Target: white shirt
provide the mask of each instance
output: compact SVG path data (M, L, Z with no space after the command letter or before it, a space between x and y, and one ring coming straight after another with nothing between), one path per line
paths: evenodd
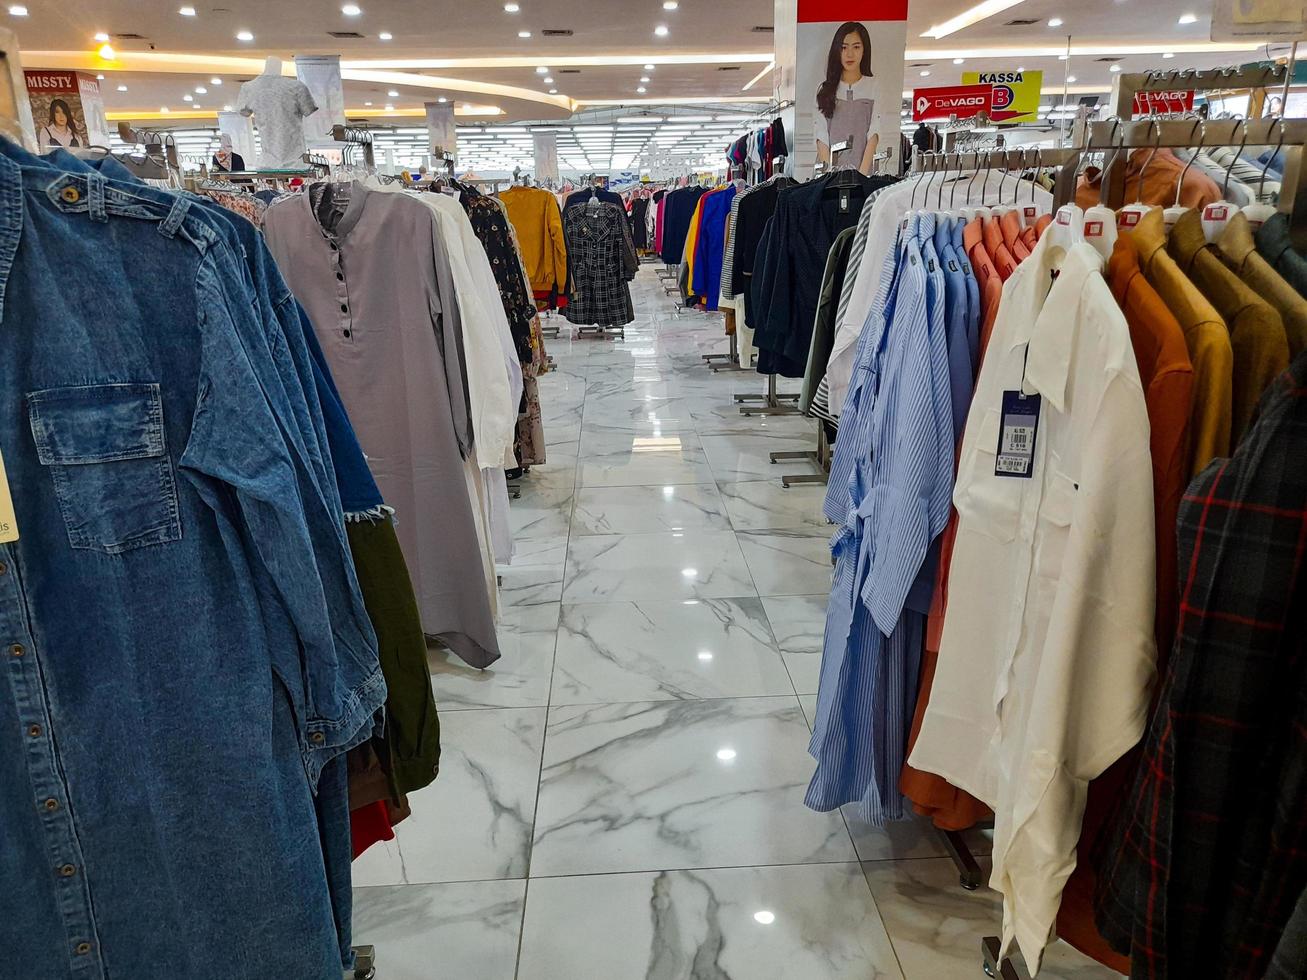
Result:
M993 169L971 181L968 174L955 184L945 182L956 173L910 178L881 191L859 220L868 225L866 246L854 279L849 303L836 325L833 345L827 368L830 410L837 415L842 409L850 381L857 343L879 285L880 274L885 258L894 247L899 221L912 208L959 209L966 205L969 190L972 206L1012 203L1014 193L1022 204L1030 202L1032 185L1028 181L1017 184L1012 176ZM1034 202L1044 214L1052 211L1052 195L1040 187L1034 187Z
M1004 896L1004 951L1015 939L1034 972L1051 937L1064 884L1074 868L1088 782L1135 744L1143 733L1155 669L1153 493L1147 410L1126 322L1101 274L1102 258L1083 242L1064 252L1045 237L1007 282L967 422L954 498L960 524L950 571L949 598L936 673L911 765L940 775L990 805L996 811L992 887ZM995 476L1004 391L1021 388L1024 368L1025 391L1042 396L1031 479Z
M297 79L278 75L261 75L242 84L235 109L245 115L253 114L260 140L260 154L258 166L263 169L298 169L304 167L303 156L306 149L302 120L318 109L308 88Z
M874 101L876 86L874 76L861 76L858 81L850 85L842 80L838 84L836 90L836 101L856 101L861 100ZM817 115L821 118L821 112L819 104L816 108Z

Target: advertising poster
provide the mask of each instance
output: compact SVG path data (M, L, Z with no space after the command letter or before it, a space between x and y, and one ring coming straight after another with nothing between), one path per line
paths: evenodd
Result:
M537 132L533 134L535 174L536 179L541 181L550 180L557 182L559 179L557 145L557 134L553 132Z
M801 160L811 159L809 147L814 148L817 166L832 169L854 168L864 173L899 173L900 116L906 33L907 0L798 0L797 53L795 72L796 133L795 148Z
M427 101L424 105L429 137L429 153L440 159L446 154L452 159L457 160L457 135L453 105Z
M300 55L295 58L296 76L309 90L318 109L302 119L304 139L311 144L332 139L333 126L346 124L343 88L340 66L340 57L336 55L306 56Z
M962 84L983 86L989 89L989 107L985 110L992 122L1008 124L1024 124L1037 122L1043 79L1042 71L999 71L995 72L967 72L962 75Z
M109 134L98 83L94 76L73 71L27 70L24 75L39 151L44 153L56 148L80 148L109 145Z
M1258 41L1273 40L1285 42L1307 40L1307 5L1301 0L1215 0L1212 11L1210 36L1212 41Z

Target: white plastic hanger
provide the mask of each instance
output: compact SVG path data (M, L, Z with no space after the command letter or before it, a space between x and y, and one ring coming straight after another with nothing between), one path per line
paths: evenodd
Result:
M1205 206L1202 213L1201 222L1206 239L1209 243L1217 241L1233 217L1240 212L1240 208L1228 201L1228 188L1233 168L1247 142L1246 126L1243 120L1237 120L1236 131L1243 130L1243 137L1239 149L1230 161L1226 171L1225 180L1222 186L1222 201Z
M1202 151L1205 141L1205 123L1201 120L1196 120L1190 136L1191 142L1194 133L1198 133L1199 139L1195 153L1186 163L1177 182L1175 199L1173 205L1166 208L1164 212L1165 227L1168 232L1172 229L1181 216L1191 209L1180 204L1180 198L1184 180L1198 153Z
M1144 184L1144 177L1160 146L1161 133L1160 128L1155 120L1149 119L1150 128L1157 134L1153 147L1140 172L1137 182L1137 197L1136 201L1123 207L1117 214L1117 228L1128 230L1134 228L1144 216L1154 209L1155 205L1149 205L1142 202L1142 191Z
M1256 203L1244 208L1243 213L1255 232L1262 224L1276 213L1276 208L1272 204ZM1279 139L1275 150L1267 160L1263 168L1263 172L1258 187L1258 198L1262 198L1267 174L1271 163L1278 155L1284 144L1284 126L1282 118L1276 118L1275 123L1278 127Z
M1100 202L1084 211L1082 218L1082 228L1083 240L1089 244L1106 260L1110 258L1117 238L1116 215L1111 209L1103 204L1103 199L1109 188L1112 169L1121 155L1122 148L1118 146L1113 150L1111 155L1105 162L1100 178ZM1108 141L1114 144L1121 120L1114 117L1112 132Z

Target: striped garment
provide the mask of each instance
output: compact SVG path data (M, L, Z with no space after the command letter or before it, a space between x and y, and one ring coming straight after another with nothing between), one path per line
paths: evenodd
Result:
M930 596L915 589L933 542L948 522L954 453L947 351L943 313L944 280L930 240L934 230L934 215L921 215L901 234L899 251L892 252L859 345L857 364L845 409L846 431L835 451L844 477L837 483L834 469L825 510L840 526L831 543L837 572L828 608L817 714L809 749L818 764L804 801L811 808L824 811L856 801L864 818L876 824L905 817L905 805L898 786L916 694L924 619Z

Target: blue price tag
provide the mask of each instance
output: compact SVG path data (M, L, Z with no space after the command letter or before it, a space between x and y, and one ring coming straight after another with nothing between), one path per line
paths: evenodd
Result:
M1039 394L1025 395L1019 390L1003 392L1001 424L996 457L995 475L1000 477L1031 478L1033 471L1033 463L1041 401Z

